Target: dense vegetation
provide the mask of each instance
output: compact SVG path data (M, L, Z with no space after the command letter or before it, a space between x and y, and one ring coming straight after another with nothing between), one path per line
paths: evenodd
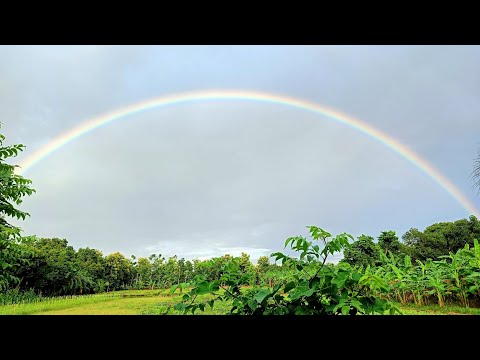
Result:
M21 246L22 240L20 233L20 229L12 225L7 221L6 217L25 219L29 214L21 211L14 206L21 205L23 196L30 195L35 191L30 187L31 181L14 173L15 166L6 164L5 160L13 156L17 156L19 152L23 151L25 146L21 144L10 146L4 146L5 137L0 134L0 291L6 289L19 280L14 274L17 269L26 263L25 257L29 254L25 254L25 247Z
M46 296L84 294L126 289L167 288L179 283L189 283L199 274L209 282L221 279L228 264L237 263L239 272L242 276L242 285L255 285L272 287L287 284L300 270L288 263L275 263L265 256L259 258L256 264L251 263L248 253L237 257L227 255L202 261L196 259L192 261L175 256L167 259L157 253L145 258L126 257L118 252L105 256L98 250L87 248L74 249L65 239L53 238L49 239L30 236L15 242L15 251L9 254L12 266L3 268L1 273L4 280L3 291L9 289L10 299L15 290L30 291ZM461 288L469 303L477 303L475 289L478 284L475 278L480 270L472 264L479 252L475 250L474 239L480 237L480 222L472 215L470 219L432 225L422 232L416 229L408 230L401 243L393 231L381 232L376 243L373 237L362 235L344 249L344 258L337 267L344 267L348 264L353 268L374 273L388 280L395 294L395 298L422 303L430 303L439 296L426 296L436 288L426 285L434 282L433 277L439 278L445 289L442 297L450 301L467 302L455 296L455 289L449 286L450 281L456 281L456 287ZM455 278L446 266L452 264L459 266L460 276ZM423 297L420 301L412 294L422 291ZM315 261L308 267L315 268ZM412 279L406 280L407 273ZM435 258L426 254L436 254Z
M173 309L193 313L197 310L205 311L207 303L212 309L216 301L231 302L229 314L250 315L326 315L341 314L345 315L366 314L384 314L387 310L391 314L399 312L398 308L381 297L381 293L390 291L385 281L376 274L364 274L361 268L355 268L346 263L336 266L326 263L328 256L349 247L349 239L354 239L351 235L344 233L332 238L331 234L315 226L308 226L312 242L301 236L289 237L284 244L299 254L299 258L288 256L280 252L272 254L275 260L281 260L282 266L293 271L286 284L277 284L272 287L254 287L250 289L241 288L248 278L242 271L240 264L233 259L227 263L219 280L209 282L203 275L196 276L191 284L180 284L172 287L172 292L179 288L190 286L191 290L183 296L183 302L176 304ZM215 298L206 302L195 302L198 296L210 293L215 294ZM171 309L167 307L166 314ZM320 250L319 241L322 246Z
M447 304L480 307L480 244L473 237L478 234L479 221L472 215L469 220L460 220L455 222L436 224L427 228L424 233L412 228L403 238L409 240L412 232L416 233L415 241L400 243L393 230L382 232L375 244L373 237L362 235L351 244L347 241L347 233L330 240L326 240L332 235L316 227L309 227L313 240L322 239L323 249L300 236L288 238L285 245L300 253L299 257L288 257L281 253L271 254L276 260L282 259L282 267L271 265L260 279L269 288L255 287L242 292L241 286L246 278L233 260L224 268L222 277L213 282L201 276L196 276L191 283L179 285L183 287L193 286L189 293L184 295L184 301L175 306L175 310L191 311L204 310L207 305L213 306L213 301L204 304L195 302L196 295L208 293L216 294L221 288L225 291L214 300L233 301L230 313L245 314L328 314L383 313L387 310L393 313L398 310L387 301L423 305L436 304L443 308ZM336 251L344 249L344 257L337 266L325 264L326 256L333 253L332 248ZM438 254L438 258L425 257L426 252ZM447 241L453 232L456 236L455 241ZM442 256L442 250L447 254Z
M324 230L314 226L309 227L311 242L301 235L287 239L285 245L298 254L297 258L278 252L271 255L274 261L265 256L259 258L256 264L252 263L248 254L243 253L238 258L227 254L207 260L188 260L175 256L166 258L159 254L153 254L147 258L126 257L118 252L104 256L100 250L86 248L74 249L66 239L21 236L20 229L10 224L7 217L24 219L28 214L17 209L23 197L33 194L30 181L14 173L15 166L6 164L4 160L24 150L24 145L3 146L5 137L0 135L0 304L38 302L43 297L91 294L130 289L189 289L174 309L182 312L203 310L219 301L231 304L227 311L234 314L351 314L394 313L398 310L390 301L422 305L437 304L443 307L448 304L470 307L480 307L480 221L474 216L456 221L433 224L423 231L413 228L406 232L400 241L394 231L382 231L376 242L372 236L361 235L355 240L351 235L341 234L334 237ZM327 256L343 251L344 258L336 265L328 263ZM211 295L206 302L197 301L207 294Z

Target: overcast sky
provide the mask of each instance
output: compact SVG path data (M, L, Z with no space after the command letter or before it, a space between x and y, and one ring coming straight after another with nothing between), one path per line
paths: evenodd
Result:
M24 201L21 207L32 216L19 224L27 235L66 238L75 248L89 246L108 254L115 251L143 256L155 253L192 259L248 252L253 259L281 250L286 237L308 233L305 225L317 225L333 233L369 234L376 238L382 230L395 230L400 236L411 227L422 229L435 222L456 220L470 215L459 203L421 171L378 141L325 117L279 105L242 101L218 101L181 104L147 111L110 124L73 141L23 174L32 180L37 193ZM9 143L27 144L27 151L16 159L16 163L58 135L96 115L157 96L187 91L225 88L278 93L323 104L359 118L404 143L435 166L479 208L480 202L469 178L480 143L480 48L476 46L111 46L0 46L0 122Z

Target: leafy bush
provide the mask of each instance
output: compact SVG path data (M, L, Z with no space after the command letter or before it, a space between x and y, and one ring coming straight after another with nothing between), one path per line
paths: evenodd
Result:
M379 314L399 312L398 308L387 300L374 296L373 293L388 293L391 289L380 276L373 274L364 274L345 263L334 266L326 263L328 256L349 247L349 238L353 240L352 236L345 233L332 238L331 234L315 226L308 226L312 242L301 236L289 237L284 244L299 254L299 258L290 257L280 252L271 255L277 261L281 261L283 265L294 271L291 281L285 284L277 284L273 287L244 289L241 285L245 283L247 275L242 273L238 261L233 259L223 266L223 274L220 279L210 282L204 276L196 276L192 283L173 286L171 290L173 292L178 288L192 287L190 291L183 295L183 301L175 305L174 309L186 312L204 311L207 305L213 308L215 301L231 301L230 314L249 315L328 315L341 314L345 315L366 314ZM212 293L217 296L205 303L195 303L197 295ZM323 244L323 249L318 245L319 241Z

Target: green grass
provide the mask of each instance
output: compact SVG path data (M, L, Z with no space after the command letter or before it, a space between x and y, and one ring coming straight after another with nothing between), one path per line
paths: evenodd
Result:
M78 306L41 312L42 315L82 315L86 314L93 315L131 315L140 314L152 307L161 305L165 298L155 297L127 297L123 298L117 298L102 302L85 304Z
M181 301L182 294L178 293L170 294L169 290L127 290L100 294L68 297L44 298L36 302L0 306L0 315L26 315L45 314L49 315L58 314L71 314L80 315L84 314L101 315L115 314L119 315L142 314L161 314L168 305L172 306ZM208 314L221 314L226 313L229 308L226 304L216 303L213 310L209 308L205 313ZM211 295L204 295L198 297L198 301L206 301L214 297ZM179 314L181 313L172 309L170 314Z
M107 315L111 314L122 315L131 315L136 314L153 315L162 314L167 306L171 306L170 314L181 314L173 309L173 305L181 301L182 294L177 292L172 294L167 290L127 290L100 294L69 297L44 298L39 302L0 306L0 315L29 314L46 314L50 315L63 314L82 315L86 314L97 315ZM447 306L443 308L434 305L422 306L397 304L404 315L432 315L449 314L453 315L462 314L480 315L480 308L464 308L456 306ZM208 305L204 313L198 310L195 314L216 315L226 314L230 308L230 304L222 302L215 302L213 310ZM204 302L213 298L211 294L198 296L197 302Z
M43 298L38 301L30 303L24 303L0 306L0 315L12 315L16 314L21 315L40 313L52 310L57 310L66 309L74 307L80 307L89 304L93 304L106 301L111 301L119 297L112 293L107 294L89 295L71 297Z
M404 305L397 304L400 308L403 314L408 315L480 315L480 308L466 308L458 306L446 306L442 308L437 305L416 305L412 304Z
M169 305L172 307L168 314L177 315L181 315L182 313L173 309L173 305L181 301L181 294L176 294L175 296L171 297L163 302L155 305L143 311L142 314L147 315L155 315L164 314L165 308ZM214 304L213 309L207 305L205 311L203 312L199 310L195 312L195 315L223 315L228 313L231 308L230 303L216 301ZM215 297L209 294L207 295L199 295L196 300L196 303L201 302L205 302ZM190 313L186 315L191 315Z

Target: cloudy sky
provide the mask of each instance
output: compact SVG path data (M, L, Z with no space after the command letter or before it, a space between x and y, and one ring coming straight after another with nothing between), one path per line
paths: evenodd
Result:
M382 230L394 230L400 235L413 226L422 229L435 222L465 218L470 214L448 192L391 149L358 131L323 116L269 103L224 100L188 103L146 111L112 123L74 140L28 170L24 175L32 180L37 193L23 202L21 209L30 212L31 218L19 224L27 235L67 238L73 247L95 247L107 254L115 251L141 256L158 253L192 259L246 252L254 259L281 249L287 236L306 234L306 225L317 225L335 234L345 231L357 236L363 233L377 237ZM17 163L58 135L94 116L154 97L188 91L215 89L252 90L286 95L322 104L356 117L399 140L436 167L479 208L480 202L469 177L480 143L480 47L473 46L41 46L0 46L0 122L9 143L27 144L27 151L16 159Z

